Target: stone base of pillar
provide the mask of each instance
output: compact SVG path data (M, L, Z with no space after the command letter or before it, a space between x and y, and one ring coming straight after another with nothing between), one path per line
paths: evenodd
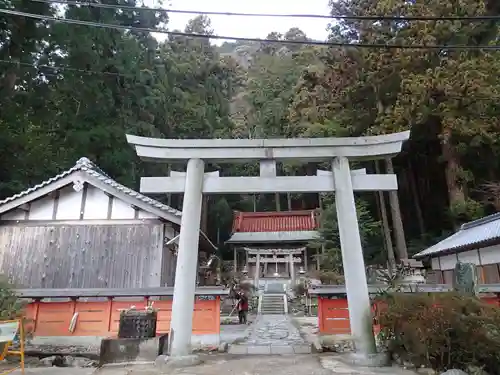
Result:
M354 353L347 353L341 358L346 362L355 366L366 367L384 367L390 365L390 356L388 352L381 352L372 354L368 354L360 353L352 352Z
M171 369L182 368L187 367L194 366L204 363L199 356L192 354L193 355L179 356L174 357L166 355L161 355L156 358L155 363L155 367L162 371L167 371Z

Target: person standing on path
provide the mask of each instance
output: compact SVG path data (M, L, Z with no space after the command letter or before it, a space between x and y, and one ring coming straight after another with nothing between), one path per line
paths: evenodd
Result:
M248 297L246 296L244 292L240 292L237 297L238 299L238 311L239 323L242 324L247 324L248 303Z

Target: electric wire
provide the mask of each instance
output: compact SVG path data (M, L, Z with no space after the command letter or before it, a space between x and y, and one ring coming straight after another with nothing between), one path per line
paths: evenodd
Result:
M70 71L88 74L115 76L127 78L131 78L136 77L136 75L130 74L126 74L111 72L82 69L65 66L58 66L39 64L34 64L22 62L7 60L0 59L0 63L30 67L39 71L46 69L57 71Z
M174 31L170 31L163 29L149 28L121 25L79 20L61 17L56 17L30 13L6 9L0 9L0 13L54 22L58 22L83 26L89 26L110 29L145 32L165 34L173 36L204 39L230 40L250 42L263 43L297 45L310 45L330 47L353 48L397 49L456 50L491 50L495 51L500 50L500 45L445 45L405 44L367 43L326 42L309 40L278 40L257 38L200 34Z
M121 5L97 3L86 1L58 0L32 0L30 1L53 4L60 4L76 6L88 6L107 9L122 9L142 11L153 11L163 13L172 13L200 15L198 14L209 15L252 17L289 18L314 18L338 20L366 20L381 21L385 20L394 21L470 21L474 22L491 21L500 21L500 16L492 15L468 16L416 16L394 15L389 16L385 15L340 15L302 14L286 14L264 13L219 12L213 11L190 10L170 9L162 8L140 7L125 5Z
M475 46L467 45L439 45L406 45L372 44L336 43L328 42L306 41L279 41L268 39L231 37L166 31L167 30L108 24L41 15L22 12L4 9L0 9L0 13L8 14L50 21L87 26L125 30L134 30L139 31L163 33L175 36L181 36L193 38L214 39L223 39L275 43L292 44L319 45L339 47L369 47L373 48L430 49L485 49L500 50L500 45ZM81 69L64 66L41 65L5 60L0 60L0 63L15 64L33 68L38 70L49 69L56 71L71 71L86 74L90 74L108 76L115 76L129 78L138 76L133 74L129 74ZM30 0L32 1L50 3L60 3L80 5L106 5L101 4L78 2L62 0ZM478 97L474 96L473 100L490 100L494 101L499 99L491 97ZM137 10L159 10L156 8L141 8L129 6L125 7ZM432 17L417 18L420 20L433 20ZM457 18L444 18L447 19L468 19L468 17L459 17ZM381 19L374 16L366 16L370 19ZM123 8L126 6L114 6L113 4L112 8ZM393 19L396 17L382 17L382 19ZM258 15L254 14L242 13L241 15ZM446 96L448 98L453 100L454 96ZM305 17L308 15L294 15L301 17ZM218 15L220 12L211 12ZM499 17L487 19L500 19ZM456 96L457 100L462 97ZM176 11L179 13L186 11Z

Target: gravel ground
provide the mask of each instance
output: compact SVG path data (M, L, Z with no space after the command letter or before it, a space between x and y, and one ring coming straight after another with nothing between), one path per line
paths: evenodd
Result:
M305 355L273 356L233 356L226 354L215 354L211 355L202 355L204 363L198 366L170 370L166 372L161 372L152 365L139 365L125 368L121 367L98 369L61 368L39 368L27 369L26 375L298 375L332 375L336 374L347 375L416 375L415 372L397 367L373 368L352 367L342 362L342 357L327 354ZM20 371L15 371L13 375L21 375Z
M322 367L317 356L307 355L273 356L232 356L225 354L221 355L205 356L206 362L198 366L173 370L167 374L176 375L266 375L270 374L275 375L330 375L332 372ZM137 368L128 373L107 373L105 372L101 375L155 375L159 373L152 372L146 368L141 369Z

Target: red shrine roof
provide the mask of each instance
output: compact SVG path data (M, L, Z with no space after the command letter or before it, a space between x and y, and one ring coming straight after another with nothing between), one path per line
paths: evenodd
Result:
M233 233L238 232L284 232L307 231L316 231L318 227L318 221L316 215L316 210L303 210L301 211L267 212L236 212L233 223Z

